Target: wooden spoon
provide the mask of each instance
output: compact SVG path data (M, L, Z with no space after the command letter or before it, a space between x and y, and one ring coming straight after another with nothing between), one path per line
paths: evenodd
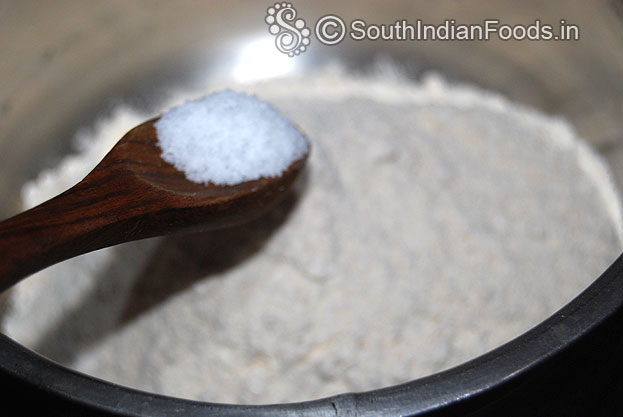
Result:
M250 181L230 186L221 186L197 184L186 179L183 173L161 158L154 125L156 118L134 128L121 139L95 168L77 185L38 206L0 223L0 293L27 276L52 264L98 249L134 240L185 231L198 231L235 225L258 217L279 202L304 166L307 156L295 161L281 176Z

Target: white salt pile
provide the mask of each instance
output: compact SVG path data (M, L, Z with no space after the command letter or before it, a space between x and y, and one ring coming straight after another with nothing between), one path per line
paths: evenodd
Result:
M308 151L308 144L305 138L286 118L281 115L269 104L251 96L227 90L215 93L198 100L188 102L169 111L155 124L163 158L185 174L189 180L199 183L212 183L218 185L231 185L264 177L272 177L279 176L295 161L303 157Z
M122 384L160 393L210 401L260 403L304 400L345 392L366 390L403 382L461 363L511 339L543 320L579 293L612 262L621 251L621 210L606 168L566 122L526 108L471 86L448 84L436 76L417 83L399 78L355 78L331 72L303 79L280 80L244 88L269 101L306 133L315 145L309 161L307 183L302 183L297 200L287 201L264 218L242 227L193 236L138 242L93 253L52 267L19 284L11 295L14 306L2 323L7 333L29 347L81 371ZM124 132L149 117L120 108L81 141L89 146L24 188L27 207L62 190L88 172ZM177 103L188 99L183 93L174 98Z

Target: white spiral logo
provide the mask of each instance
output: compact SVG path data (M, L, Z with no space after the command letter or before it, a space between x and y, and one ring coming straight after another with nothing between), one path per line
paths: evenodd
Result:
M297 13L290 3L282 2L268 8L265 20L269 27L269 32L276 36L275 41L275 45L279 51L292 57L301 53L305 52L310 42L310 36L311 32L309 28L305 26L305 21L300 18L296 19Z

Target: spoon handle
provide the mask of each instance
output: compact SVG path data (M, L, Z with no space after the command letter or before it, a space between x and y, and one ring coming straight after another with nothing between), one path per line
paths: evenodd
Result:
M128 230L122 219L136 198L131 198L132 191L126 182L131 182L131 177L127 176L125 182L123 176L104 176L91 174L88 181L84 180L65 192L33 208L4 221L0 222L0 293L29 275L51 265L78 255L128 240Z

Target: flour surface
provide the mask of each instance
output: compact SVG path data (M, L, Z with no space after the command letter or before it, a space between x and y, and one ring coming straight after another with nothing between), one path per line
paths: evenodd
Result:
M449 84L433 74L420 82L373 77L358 79L330 72L311 77L234 88L252 93L273 105L305 133L313 144L306 177L289 200L261 220L242 227L207 234L138 242L90 254L45 270L20 284L13 293L13 309L3 322L7 332L22 343L83 372L140 389L201 400L250 403L294 401L397 384L456 365L505 342L532 327L572 299L611 263L621 250L620 204L604 165L564 121L512 103L499 96L470 86ZM153 116L121 108L84 135L81 151L23 188L27 206L59 192L88 172L122 132ZM183 102L189 95L178 93L171 102Z

